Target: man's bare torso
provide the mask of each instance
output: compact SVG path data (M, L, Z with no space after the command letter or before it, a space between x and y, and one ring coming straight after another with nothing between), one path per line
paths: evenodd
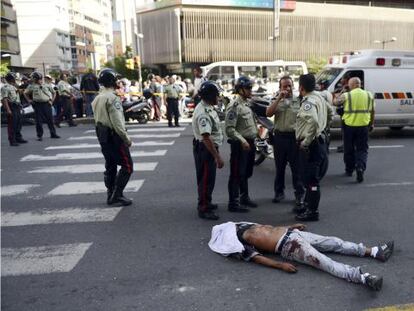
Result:
M246 230L243 234L243 238L246 242L260 250L267 252L273 253L275 252L275 248L278 242L286 232L289 227L275 227L268 225L263 225L257 224Z

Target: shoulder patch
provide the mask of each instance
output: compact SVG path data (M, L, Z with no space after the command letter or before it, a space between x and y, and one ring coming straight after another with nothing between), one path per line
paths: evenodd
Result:
M308 111L312 108L312 104L309 103L305 103L303 107L304 111Z
M199 121L199 123L201 127L205 127L207 124L207 120L204 116L204 118L201 118Z
M114 105L117 110L121 110L122 108L122 106L120 102L119 101L115 101L114 104Z
M230 110L227 115L228 120L229 120L231 121L235 119L236 115L236 114L234 110Z

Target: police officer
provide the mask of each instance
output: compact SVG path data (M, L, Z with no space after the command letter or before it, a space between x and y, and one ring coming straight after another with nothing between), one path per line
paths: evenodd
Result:
M31 82L24 92L24 95L27 101L32 104L35 113L36 129L38 140L42 141L43 132L42 121L45 121L47 124L50 132L51 138L61 138L57 134L53 123L52 110L52 105L54 96L53 91L43 85L42 81L42 77L41 73L35 71L31 75L32 84Z
M320 199L320 187L319 182L322 177L321 170L324 166L327 159L327 153L323 131L326 127L327 119L327 106L325 100L319 93L315 91L315 78L312 74L300 75L299 82L299 92L302 97L301 106L297 116L296 131L296 139L299 146L300 159L303 164L303 179L306 191L304 208L298 211L297 220L304 221L317 221L319 218L318 208Z
M17 146L21 143L28 143L23 138L21 133L22 123L21 109L22 109L20 98L16 82L16 75L12 72L10 72L5 75L6 84L2 86L1 91L1 100L7 115L8 133L8 137L10 146Z
M374 101L371 94L361 88L361 80L357 77L353 77L348 81L350 91L341 95L335 99L335 105L344 105L344 113L342 117L343 122L344 150L345 171L347 176L352 176L354 170L356 170L356 178L359 183L363 182L368 155L368 132L373 129L373 125L375 113L374 106Z
M98 82L104 87L93 101L92 106L95 121L97 138L101 146L101 150L105 159L105 164L104 181L107 188L107 205L116 204L126 206L132 204L133 201L123 196L123 191L126 186L133 171L133 164L129 149L132 143L126 131L123 111L120 99L115 93L116 84L118 77L117 73L111 69L104 69L99 73ZM117 165L122 166L117 174Z
M195 109L192 121L194 135L193 146L193 153L195 161L198 190L198 214L200 218L216 220L220 217L213 211L217 208L217 204L212 204L212 193L214 189L216 174L216 167L221 169L224 164L219 152L219 146L221 146L223 141L223 134L220 123L219 117L213 107L217 103L219 92L217 85L209 81L205 81L200 87L199 94L201 98L201 102Z
M300 168L299 153L295 135L296 117L300 107L300 101L298 97L293 95L293 82L292 78L288 76L284 76L279 81L279 92L276 97L269 106L266 111L266 116L270 117L274 116L274 138L273 142L276 171L276 176L274 184L274 188L275 196L272 202L277 203L284 199L285 177L285 170L288 162L291 168L293 185L295 190L296 206L300 208L303 204L304 190Z
M73 122L72 114L73 116L72 101L74 97L72 94L72 87L68 82L68 78L67 74L63 73L60 76L60 80L57 85L58 92L59 96L60 104L62 111L59 111L56 122L56 126L60 128L60 123L64 116L69 126L69 127L73 127L77 125Z
M173 127L172 120L172 116L174 115L175 126L179 128L179 114L178 103L180 95L181 90L179 86L175 84L175 79L172 77L169 78L169 83L164 89L164 100L167 104L167 113L168 125L169 127Z
M235 91L238 95L235 100L230 103L226 109L225 128L231 147L230 166L230 176L228 184L229 199L228 210L231 212L249 212L245 206L254 208L258 205L250 199L248 189L248 178L252 177L254 164L255 150L255 139L257 135L257 127L254 115L250 107L250 102L252 87L252 81L246 77L242 76L237 81L235 87Z

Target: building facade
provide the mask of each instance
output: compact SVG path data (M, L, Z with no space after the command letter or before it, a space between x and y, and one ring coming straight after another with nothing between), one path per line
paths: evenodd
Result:
M1 0L1 63L5 62L11 66L21 66L20 47L18 38L18 34L17 19L15 10L10 0Z

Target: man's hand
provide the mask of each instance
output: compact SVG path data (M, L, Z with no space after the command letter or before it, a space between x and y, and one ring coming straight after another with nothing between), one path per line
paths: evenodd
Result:
M297 229L301 231L305 230L306 229L306 225L300 223L296 223L298 224L295 224L289 227L289 228L293 229Z
M289 273L296 273L298 271L296 267L292 264L288 263L282 263L281 266L281 270L282 270Z
M246 141L242 143L242 149L246 151L249 151L250 149L250 144Z
M370 125L369 126L369 132L372 132L374 129L374 125L372 124Z
M279 92L278 97L279 100L286 98L288 95L288 91L284 90L283 90Z
M132 141L130 141L132 140L128 141L126 145L129 147L133 146L132 145Z
M216 159L215 157L215 162L217 166L217 168L221 169L222 167L223 169L224 163L224 162L221 157L220 155L217 155Z

